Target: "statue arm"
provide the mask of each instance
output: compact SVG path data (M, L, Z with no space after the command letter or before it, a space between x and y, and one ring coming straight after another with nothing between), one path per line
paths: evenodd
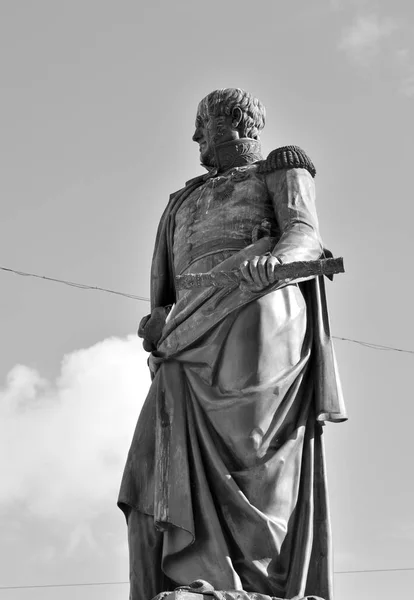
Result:
M315 188L312 176L309 171L303 168L274 169L265 175L266 184L271 198L276 218L282 234L270 255L257 256L249 261L245 261L239 266L243 277L240 284L241 289L248 289L252 291L259 291L273 284L277 279L276 270L278 264L299 261L307 261L319 259L323 252L315 206Z
M282 235L271 253L282 263L297 261L306 261L318 259L323 251L323 244L320 236L315 204L315 187L313 178L307 170L302 168L293 168L274 171L266 175L266 181L269 193L271 197L276 216Z

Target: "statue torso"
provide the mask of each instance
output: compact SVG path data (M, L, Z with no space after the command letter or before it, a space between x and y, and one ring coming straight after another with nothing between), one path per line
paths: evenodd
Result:
M209 179L191 194L177 212L175 219L174 246L174 266L177 274L182 272L196 260L204 256L230 251L237 251L253 242L256 236L270 235L277 236L278 228L272 204L263 176L259 175L255 164L234 168L221 175Z

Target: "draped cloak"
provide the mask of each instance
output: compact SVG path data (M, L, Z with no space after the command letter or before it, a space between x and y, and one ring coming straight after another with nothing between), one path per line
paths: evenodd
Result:
M126 513L129 507L153 516L155 526L164 532L162 568L171 580L183 586L198 578L208 580L217 590L241 590L290 599L311 595L332 599L332 555L321 426L326 421L344 421L346 416L330 333L323 278L281 281L260 292L242 291L236 286L224 289L198 288L176 292L173 279L177 273L236 269L244 259L271 252L282 262L317 259L323 251L314 205L314 181L304 168L283 169L261 176L254 165L233 169L223 177L232 182L227 195L222 193L216 210L201 210L205 229L216 214L217 223L236 218L247 199L243 179L255 180L257 194L251 212L263 202L274 211L274 223L263 236L241 242L227 232L227 238L215 244L208 234L202 251L186 251L178 224L201 197L209 185L212 201L217 200L217 177L202 176L190 181L183 189L172 195L158 227L151 273L151 308L175 304L156 349L150 356L150 363L156 372L137 425L125 467L118 503ZM264 215L258 211L259 226Z

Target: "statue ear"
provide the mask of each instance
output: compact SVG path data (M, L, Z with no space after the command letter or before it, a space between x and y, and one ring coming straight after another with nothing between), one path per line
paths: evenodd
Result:
M236 129L238 128L241 122L242 118L242 113L241 108L237 106L233 108L231 117L232 119L232 126L235 130Z

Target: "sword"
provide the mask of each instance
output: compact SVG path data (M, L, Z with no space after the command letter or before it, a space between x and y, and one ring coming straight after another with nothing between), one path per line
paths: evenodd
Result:
M331 276L345 271L342 257L338 258L326 258L310 261L298 261L277 265L274 270L276 280L295 279L323 275ZM242 279L241 271L237 269L230 271L221 271L178 275L175 279L178 290L212 286L220 288L230 287L239 284Z

